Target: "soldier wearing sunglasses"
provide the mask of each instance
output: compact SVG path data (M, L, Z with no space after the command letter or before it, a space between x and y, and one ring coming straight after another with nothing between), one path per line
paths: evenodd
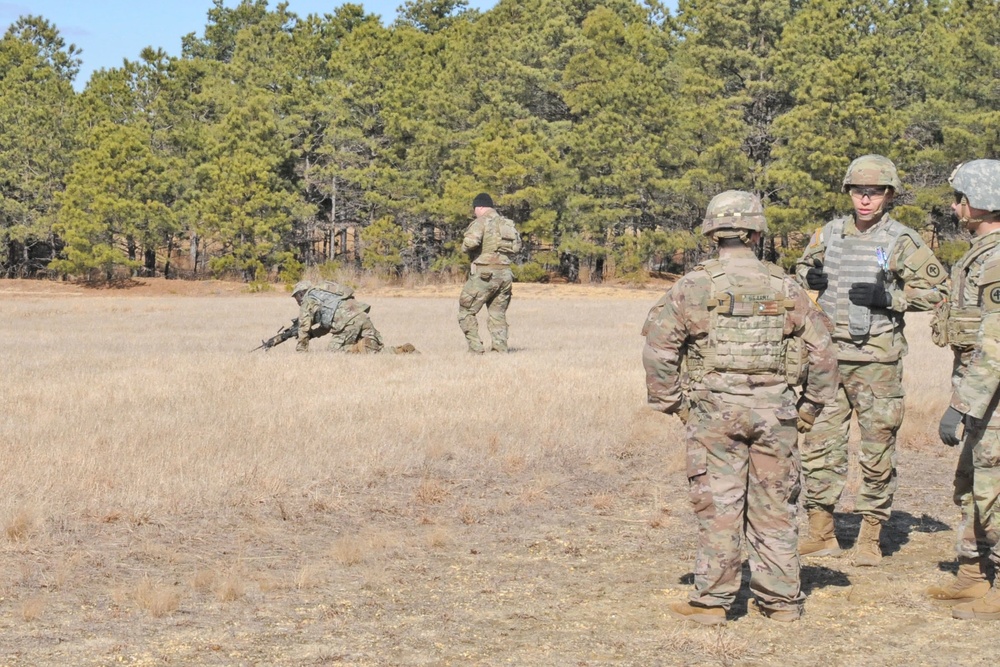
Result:
M860 457L861 483L854 511L862 515L861 528L852 553L854 565L875 566L882 560L880 538L882 526L889 517L897 479L895 443L903 417L902 358L906 353L903 312L930 309L942 300L946 272L918 233L889 216L890 205L902 187L894 164L882 155L864 155L850 163L841 190L850 195L853 214L829 222L814 234L795 268L800 284L818 292L818 303L832 322L841 380L835 404L825 406L800 448L806 506L809 519L809 534L799 545L802 556L832 556L841 553L835 530L833 510L845 487L848 465L848 442L851 415L857 413L861 434Z

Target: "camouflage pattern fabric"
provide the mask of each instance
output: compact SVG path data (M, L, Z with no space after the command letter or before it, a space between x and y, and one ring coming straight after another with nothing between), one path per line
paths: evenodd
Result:
M369 306L351 299L342 303L335 316L330 331L329 351L342 352L348 351L366 353L379 353L384 347L380 334L372 323L367 311Z
M689 596L691 601L700 605L730 607L740 587L743 537L744 533L750 571L750 589L762 609L772 611L798 609L805 599L800 587L795 506L799 491L799 470L794 454L797 435L794 407L762 408L734 404L711 392L691 392L692 408L687 426L689 495L699 526L699 543L694 570L694 589Z
M998 180L998 169L1000 161L989 159L981 159L964 163L956 168L948 180L954 190L965 195L971 206L984 211L1000 211L1000 180Z
M383 346L380 334L371 322L368 312L370 307L351 298L340 301L332 315L324 311L326 299L313 298L311 290L301 299L299 317L300 323L296 350L302 352L308 351L310 339L331 334L328 350L333 351L351 351L380 352ZM330 327L321 325L324 320L330 321ZM360 342L364 344L360 347L350 348Z
M977 238L967 254L979 253L977 261L970 263L967 275L953 275L953 280L960 280L956 294L963 294L982 308L982 317L975 347L971 350L959 348L954 349L952 406L966 414L964 437L954 480L954 501L962 510L956 545L959 556L973 558L987 554L995 564L1000 565L1000 415L997 411L1000 364L1000 246L997 231ZM990 243L994 246L985 252L981 249ZM965 257L957 265L966 265Z
M856 511L883 519L888 518L896 485L896 435L903 419L902 360L908 349L901 315L888 318L893 328L862 338L852 338L846 321L836 321L832 336L840 365L841 385L835 404L823 409L811 432L806 435L801 449L806 507L832 510L843 490L846 479L849 424L852 411L857 412L862 434L861 454L862 486L856 505ZM891 286L886 286L893 299L888 314L931 309L946 297L945 270L918 236L904 232L887 251ZM816 232L796 266L797 280L805 286L808 268L825 264L825 255L830 236L829 230L834 221ZM853 218L843 223L843 235L865 236L882 232L888 226L900 224L887 215L864 232L859 231ZM850 287L851 277L830 273L828 290Z
M472 263L471 275L463 286L459 301L458 321L471 352L482 353L484 348L478 332L478 324L476 316L485 304L488 310L489 317L487 326L492 338L492 351L507 352L508 326L505 315L512 296L513 277L510 267L510 255L519 251L521 247L521 240L512 222L491 208L471 222L464 235L462 248L465 253L479 253Z
M897 170L893 162L884 156L873 154L858 157L852 161L847 170L842 185L842 192L846 192L851 185L889 186L897 193L903 188L899 179Z
M654 307L658 313L651 311L644 328L647 332L642 361L646 370L648 401L656 410L671 413L677 410L687 389L711 391L736 396L753 396L757 405L776 407L788 404L789 389L782 374L757 374L708 372L694 383L682 371L683 357L687 354L704 357L699 348L709 345L711 314L707 304L712 291L712 278L705 270L695 270L682 277ZM838 375L836 358L832 351L828 320L811 301L805 291L787 277L783 283L786 297L795 302L795 307L785 312L784 332L786 337L799 336L806 344L809 362L809 382L803 394L814 403L822 405L834 402ZM755 282L768 286L771 271L746 248L742 252L726 254L724 264L732 282L738 286ZM754 345L752 338L746 344Z
M477 315L485 304L489 315L487 325L492 341L492 351L507 352L508 328L506 314L512 295L513 275L508 266L476 266L475 272L464 284L459 301L458 321L466 339L470 351L480 353L485 350L479 335Z
M885 288L892 294L892 306L885 311L898 313L929 310L942 301L948 292L944 284L947 274L943 267L917 235L903 233L887 250L889 271L893 282ZM833 338L838 347L838 360L850 361L892 362L904 356L908 348L903 332L902 318L895 317L896 326L890 331L873 335L861 341L853 339L848 329L847 321L835 321ZM886 228L902 224L885 215L881 220L863 233L859 231L853 219L835 220L816 231L796 265L796 276L802 287L807 287L806 274L810 268L826 264L826 249L831 240L831 228L843 224L843 236L865 237L882 233ZM828 273L829 284L827 291L846 292L854 278Z
M521 248L521 241L512 222L498 213L493 209L489 209L467 226L463 239L462 250L467 253L478 252L478 256L473 260L473 264L482 265L507 265L511 263L510 255L519 252Z
M978 292L981 296L982 318L977 339L977 343L962 377L956 382L950 405L962 413L977 419L989 419L989 411L995 403L996 394L1000 381L1000 251L995 251L983 260L980 276Z
M799 470L794 454L797 440L795 394L781 372L743 373L709 369L693 378L686 371L685 355L705 357L712 342L710 301L713 297L713 276L699 268L681 278L652 309L644 326L647 333L643 356L649 405L662 412L683 414L689 404L691 408L687 423L689 493L699 524L699 544L695 570L695 589L690 598L700 605L730 607L740 584L741 543L745 532L751 570L751 588L763 610L797 610L804 600L800 589L795 516ZM839 378L826 319L792 278L782 278L784 297L794 304L782 313L785 338L798 337L805 343L809 361L809 382L802 393L820 405L833 401ZM773 273L769 266L757 260L748 247L722 247L720 257L730 283L745 291L770 288ZM746 329L746 346L752 347L765 337L767 330Z
M821 508L832 510L844 489L848 470L848 445L851 414L856 410L861 434L860 452L861 484L855 506L857 512L874 516L882 520L888 519L897 482L896 461L896 435L904 417L902 378L902 362L890 363L841 362L839 366L841 382L835 403L826 405L817 418L812 430L806 435L800 449L803 472L806 508Z

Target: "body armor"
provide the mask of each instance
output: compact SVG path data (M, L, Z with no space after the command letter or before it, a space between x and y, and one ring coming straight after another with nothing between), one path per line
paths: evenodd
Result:
M944 343L960 351L966 351L972 349L976 343L982 317L982 306L978 289L970 290L968 278L972 266L981 267L979 260L992 251L1000 244L1000 234L991 234L982 238L981 245L974 244L960 262L953 266L951 275L952 295L943 313L946 336Z
M511 263L510 256L520 251L521 247L521 239L512 221L502 216L495 211L487 213L484 227L480 254L473 263L480 265L507 265Z
M919 240L914 232L897 221L888 218L888 223L865 235L845 235L844 231L848 218L840 218L829 223L823 233L827 240L824 261L827 273L837 277L819 297L818 305L838 325L847 325L853 338L890 332L897 328L900 315L885 308L870 309L865 306L858 306L850 302L848 295L852 283L876 283L881 281L888 288L898 286L893 282L886 284L886 278L891 280L886 266L880 263L879 255L890 258L894 246L899 237L907 235Z
M320 305L317 313L319 321L312 324L317 324L326 329L332 328L334 317L343 299L340 295L334 293L318 287L314 287L307 292L305 298L314 300Z
M800 359L788 364L786 358L790 348L784 334L785 312L794 307L794 301L786 298L783 287L784 274L780 267L765 264L769 271L751 284L732 285L720 260L710 260L701 265L712 278L712 293L708 302L711 320L708 337L691 343L686 362L691 379L698 382L708 372L785 376L788 384L800 384L799 376L804 367ZM793 346L795 355L800 356L801 346Z

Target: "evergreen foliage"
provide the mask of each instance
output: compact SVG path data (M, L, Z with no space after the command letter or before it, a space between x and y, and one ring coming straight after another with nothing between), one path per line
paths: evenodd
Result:
M272 278L294 279L305 267L349 266L386 275L420 272L458 273L468 266L459 246L476 192L490 192L501 212L516 222L525 242L513 268L519 280L620 278L642 282L650 272L682 272L705 253L697 228L707 201L723 189L753 189L766 201L772 238L766 246L787 266L813 228L851 209L839 186L849 161L864 153L882 153L897 162L905 187L896 202L895 217L926 234L946 262L963 246L950 214L947 176L959 161L1000 155L1000 0L680 0L674 16L658 0L502 0L489 12L469 10L466 0L406 0L392 26L349 2L326 14L301 17L265 0L244 0L231 7L213 0L202 34L186 34L178 59L149 48L120 67L95 73L80 94L72 88L82 57L44 17L22 16L0 38L0 273L10 276L56 273L97 280L136 275L231 275L256 284Z

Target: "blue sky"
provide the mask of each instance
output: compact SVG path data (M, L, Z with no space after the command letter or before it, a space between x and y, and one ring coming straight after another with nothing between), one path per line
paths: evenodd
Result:
M207 21L207 12L212 6L212 0L21 0L17 2L0 2L0 30L5 30L21 15L40 15L56 25L67 44L74 44L83 51L81 55L83 62L75 87L81 91L94 70L105 68L120 67L124 59L137 60L141 50L147 46L159 48L174 56L180 55L181 37L190 32L202 34ZM289 10L301 16L331 13L346 0L289 0ZM405 0L359 0L367 11L380 15L386 24L395 19L396 8L404 4ZM469 0L469 8L490 9L497 0ZM238 0L225 0L225 6L232 7L238 5ZM268 7L274 9L280 0L269 0Z

